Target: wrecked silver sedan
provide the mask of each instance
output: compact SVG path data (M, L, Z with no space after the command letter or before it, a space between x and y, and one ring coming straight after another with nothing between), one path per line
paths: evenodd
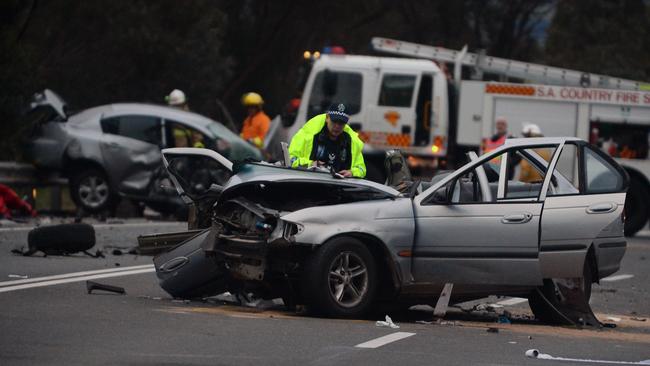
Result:
M383 302L410 304L435 303L446 284L453 289L449 300L454 303L495 295L527 297L535 315L546 321L573 323L597 322L588 304L592 283L617 271L627 245L623 234L624 206L628 178L618 164L594 147L576 138L534 138L509 140L505 145L480 157L470 152L470 162L456 171L438 174L431 182L403 181L396 188L360 179L341 179L329 173L291 169L266 163L233 164L215 152L202 149L163 149L165 164L183 200L197 205L199 228L205 229L154 260L161 287L175 297L210 296L224 291L252 293L263 298L282 297L287 305L303 304L323 315L352 318L366 313L373 305Z

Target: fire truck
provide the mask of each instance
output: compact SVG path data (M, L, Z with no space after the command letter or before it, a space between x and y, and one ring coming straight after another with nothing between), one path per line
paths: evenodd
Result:
M632 235L647 225L650 214L650 164L648 153L650 142L650 85L641 82L489 56L482 53L468 53L466 47L459 51L383 38L372 38L372 47L375 51L397 55L402 57L384 57L353 55L322 55L314 61L305 83L301 101L295 118L283 121L287 140L311 117L324 112L331 102L340 101L346 104L351 115L349 124L366 143L364 149L369 179L380 181L384 180L383 163L386 150L399 149L406 155L411 170L421 176L431 175L437 170L455 167L464 162L465 151L480 151L482 142L494 134L496 117L504 117L508 122L510 134L516 137L524 124L533 123L539 126L545 136L574 136L590 141L614 157L629 173L631 184L626 203L626 235ZM486 77L498 79L485 82Z

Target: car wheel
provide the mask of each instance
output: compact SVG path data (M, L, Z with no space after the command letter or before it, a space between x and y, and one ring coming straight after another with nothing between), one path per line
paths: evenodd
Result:
M648 224L649 208L646 203L650 200L650 196L638 179L631 178L630 185L626 198L625 205L625 223L624 230L625 236L633 236L644 227Z
M88 250L92 248L96 242L94 229L92 225L81 223L72 223L70 224L64 224L45 226L35 228L28 233L28 246L30 250L37 251L41 251L47 254L69 254Z
M529 295L528 299L529 305L535 317L545 323L554 324L563 324L567 323L566 319L555 311L553 307L558 308L562 306L560 304L561 298L556 289L555 279L545 279L543 285ZM588 304L591 296L592 282L592 270L589 260L586 260L583 269L583 277L579 279L580 283L578 285L582 291L585 299Z
M346 237L338 237L326 243L308 260L304 277L303 286L307 304L309 309L319 314L335 317L359 317L369 309L373 301L377 286L376 264L372 255L364 244L357 239Z
M92 169L85 170L72 176L70 182L70 191L71 197L77 206L88 212L95 213L100 212L112 207L115 201L115 197L105 173L98 169Z

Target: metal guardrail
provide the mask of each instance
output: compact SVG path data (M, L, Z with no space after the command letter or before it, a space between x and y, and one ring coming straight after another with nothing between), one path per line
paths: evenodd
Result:
M36 187L56 185L59 186L68 184L68 180L55 173L45 173L40 171L32 165L23 163L0 161L0 183L10 186L19 187Z

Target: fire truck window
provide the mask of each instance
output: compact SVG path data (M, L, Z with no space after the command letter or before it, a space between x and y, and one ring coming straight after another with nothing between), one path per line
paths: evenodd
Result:
M650 132L650 126L644 125L599 122L593 122L591 125L590 142L612 157L632 159L647 159L648 155Z
M383 76L379 98L378 105L382 106L405 107L411 107L412 98L416 82L416 76L412 75L386 74Z
M361 109L362 87L362 76L360 73L348 72L340 72L328 70L318 72L315 78L308 104L308 119L319 114L325 113L330 104L334 102L341 102L345 104L350 115L359 113Z

